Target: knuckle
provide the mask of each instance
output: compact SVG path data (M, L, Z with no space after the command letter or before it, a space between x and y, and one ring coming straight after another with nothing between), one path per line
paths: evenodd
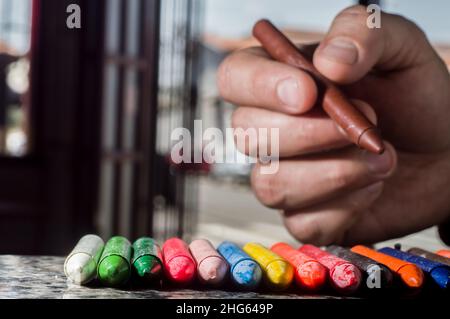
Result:
M277 100L275 90L272 89L272 84L275 84L267 81L267 71L263 68L258 68L254 70L254 71L251 77L249 85L248 92L252 95L253 99L257 101L262 99L270 101L272 100Z
M384 14L389 15L396 25L403 26L405 29L407 34L411 35L411 37L410 38L416 40L414 41L421 40L427 40L427 36L425 32L413 21L401 15L395 14Z
M427 37L425 33L417 24L410 20L404 17L400 16L399 18L402 20L406 27L408 31L408 33L412 35L412 37L411 38L422 41L426 41L427 39Z
M351 183L352 181L351 175L349 175L348 169L346 165L339 163L340 164L335 164L329 171L328 177L327 180L329 184L330 185L335 189L344 189L348 187Z
M308 244L322 244L324 241L324 234L321 226L317 219L313 217L307 216L297 216L299 215L288 218L285 219L285 225L289 232L298 240L303 243Z
M231 79L230 79L233 62L235 55L235 53L233 53L225 58L225 59L220 65L217 72L217 84L219 91L220 97L221 95L224 99L228 97L230 93L230 87Z
M350 21L354 24L359 26L362 22L365 26L367 19L368 15L367 11L365 7L361 5L356 5L345 9L339 13L336 17L336 21L340 21L342 20L346 21Z
M271 174L267 175L261 174L261 164L256 164L252 172L251 181L253 190L256 196L261 203L268 207L273 208L283 208L286 202L286 197L285 188L282 183L278 174Z

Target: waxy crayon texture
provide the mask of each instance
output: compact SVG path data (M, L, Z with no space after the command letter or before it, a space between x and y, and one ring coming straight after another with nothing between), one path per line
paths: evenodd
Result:
M105 285L114 287L125 285L129 280L131 273L131 264L130 266L132 251L132 247L130 242L126 238L119 236L110 239L106 244L99 262L98 269L98 279Z
M317 260L329 270L331 283L334 288L341 293L347 294L351 294L357 291L361 285L362 275L359 269L354 265L349 262L311 245L304 245L298 250Z
M359 245L352 248L351 251L358 254L365 256L374 260L386 266L394 272L398 274L405 284L410 288L417 289L422 287L424 282L424 275L422 270L413 264L391 256L382 253L364 246Z
M86 284L95 279L97 272L97 268L104 246L104 242L98 235L86 235L80 239L75 247L65 260L64 269L66 276L74 283L80 285Z
M367 257L357 254L353 252L348 249L334 245L326 248L328 252L345 260L357 266L360 270L364 272L369 279L376 280L378 275L380 279L381 288L387 288L391 286L394 278L392 272L385 266Z
M258 263L261 267L264 273L264 277L267 284L274 289L281 290L287 289L293 281L294 275L294 269L288 262L278 255L263 246L259 244L253 243L247 243L243 248L244 251Z
M430 260L450 266L450 259L433 253L419 248L412 248L408 250L408 253L422 257Z
M322 97L318 99L323 109L336 123L340 127L345 131L348 138L354 143L360 147L376 154L381 154L386 150L382 139L373 123L362 113L358 110L339 88L331 81L320 73L310 60L306 58L290 40L268 20L261 20L255 24L253 31L253 35L260 42L267 53L275 60L300 69L312 75L314 79L322 89Z
M148 283L152 283L158 280L162 277L162 272L163 268L162 263L162 253L160 248L152 238L144 237L137 240L133 243L133 252L134 250L132 261L133 268L137 278Z
M188 245L180 239L176 238L171 238L165 242L162 249L163 255L163 261L165 273L167 278L174 283L182 285L186 285L190 283L195 279L196 273L196 264L194 259L189 251Z
M195 260L197 264L197 271L200 282L216 286L222 284L226 278L228 271L228 264L223 257L219 254L211 243L207 240L200 239L192 242L189 246L191 253Z
M285 243L278 243L272 246L271 250L285 259L295 268L295 278L296 282L302 289L310 291L318 291L324 286L327 280L328 270L316 260L309 256L297 250Z
M450 251L448 250L440 250L436 252L436 254L442 256L446 258L450 258Z
M449 287L450 275L450 268L446 265L429 260L422 257L410 254L399 250L386 247L378 251L391 256L414 264L430 275L439 287L446 289Z
M238 246L236 244L228 242L223 242L218 248L218 252L223 256L230 265L230 271L231 277L234 283L239 287L243 289L249 290L258 287L261 281L262 277L262 271L258 263L255 261Z

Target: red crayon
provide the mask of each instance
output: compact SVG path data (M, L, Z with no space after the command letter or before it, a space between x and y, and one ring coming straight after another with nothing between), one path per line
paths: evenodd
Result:
M349 262L311 245L305 245L298 249L305 254L317 260L329 270L331 284L336 291L345 294L351 294L357 291L361 285L362 275L359 269L354 265Z
M278 243L272 246L271 250L285 259L295 268L295 279L297 284L303 289L309 291L318 291L325 285L328 274L328 270L316 260L285 243Z
M187 285L193 281L196 275L196 264L190 252L187 244L183 240L176 238L172 238L165 242L162 248L164 269L167 278L174 283L181 285Z

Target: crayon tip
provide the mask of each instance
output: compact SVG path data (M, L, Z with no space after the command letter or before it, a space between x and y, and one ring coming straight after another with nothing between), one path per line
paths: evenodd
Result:
M439 287L443 289L447 289L450 288L449 286L450 280L450 269L447 267L437 267L430 274L433 279Z
M253 34L257 34L260 28L267 26L265 25L269 25L273 26L273 24L269 21L271 20L265 19L260 19L260 20L256 22L253 28L252 33Z
M188 282L193 280L196 272L196 267L194 262L190 259L184 256L179 256L173 258L167 265L167 270L169 277L175 281Z
M142 278L146 278L149 280L158 279L161 275L162 270L162 266L158 259L153 256L144 256L135 261L133 265L135 270L136 270L137 275Z
M207 274L210 280L213 280L217 278L218 277L218 273L217 269L209 269L209 272L208 270Z
M74 283L79 284L83 283L85 276L82 266L78 266L67 270L66 272L68 275L68 276Z
M266 269L266 275L270 285L277 287L275 288L283 289L287 288L293 280L294 274L293 267L285 261L279 260L275 260L268 265Z
M249 272L247 272L239 274L239 278L241 279L242 283L247 285L251 283L253 279L253 274Z
M373 129L370 129L363 133L359 138L358 145L362 148L376 154L382 155L385 151L385 146L383 141L380 135L377 130Z
M87 283L94 279L97 271L97 265L95 261L89 255L85 254L77 254L72 256L65 262L64 266L64 270L68 278L75 284L82 285Z
M346 293L351 294L355 292L359 289L361 282L362 275L359 269L355 266L351 264L343 264L336 266L333 270L331 274L332 280L333 285L342 293Z
M221 258L216 257L212 256L207 258L200 263L198 267L198 274L200 279L206 283L214 285L221 284L225 278L228 272L228 264Z
M297 269L296 276L297 281L299 285L305 289L312 291L316 291L321 289L325 285L327 277L327 272L326 268L319 263L314 261L310 262L306 262Z
M103 260L99 266L98 271L98 275L100 280L105 283L111 286L119 286L125 284L128 280L130 275L130 271L128 263L121 257L113 255L108 257Z
M248 260L244 260L237 264L234 268L232 273L233 277L237 284L241 285L246 288L248 287L250 289L259 285L262 277L262 271L259 265L252 261Z
M401 267L398 271L398 272L403 282L411 288L418 288L422 287L424 280L424 275L421 269L420 269L416 266L412 264L408 264Z

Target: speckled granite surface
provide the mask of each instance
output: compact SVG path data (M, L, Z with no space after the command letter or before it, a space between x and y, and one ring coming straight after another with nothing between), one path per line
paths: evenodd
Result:
M81 287L74 285L67 281L63 271L64 258L58 257L35 257L13 256L0 256L0 299L18 298L25 299L29 298L52 299L82 299L86 298L107 299L125 299L160 298L181 299L228 298L238 299L247 298L281 298L285 299L290 298L299 298L303 299L316 298L311 296L301 296L293 294L273 295L219 291L174 290L176 291L136 290L132 289L120 290L106 288L92 287ZM323 296L321 298L333 298Z

